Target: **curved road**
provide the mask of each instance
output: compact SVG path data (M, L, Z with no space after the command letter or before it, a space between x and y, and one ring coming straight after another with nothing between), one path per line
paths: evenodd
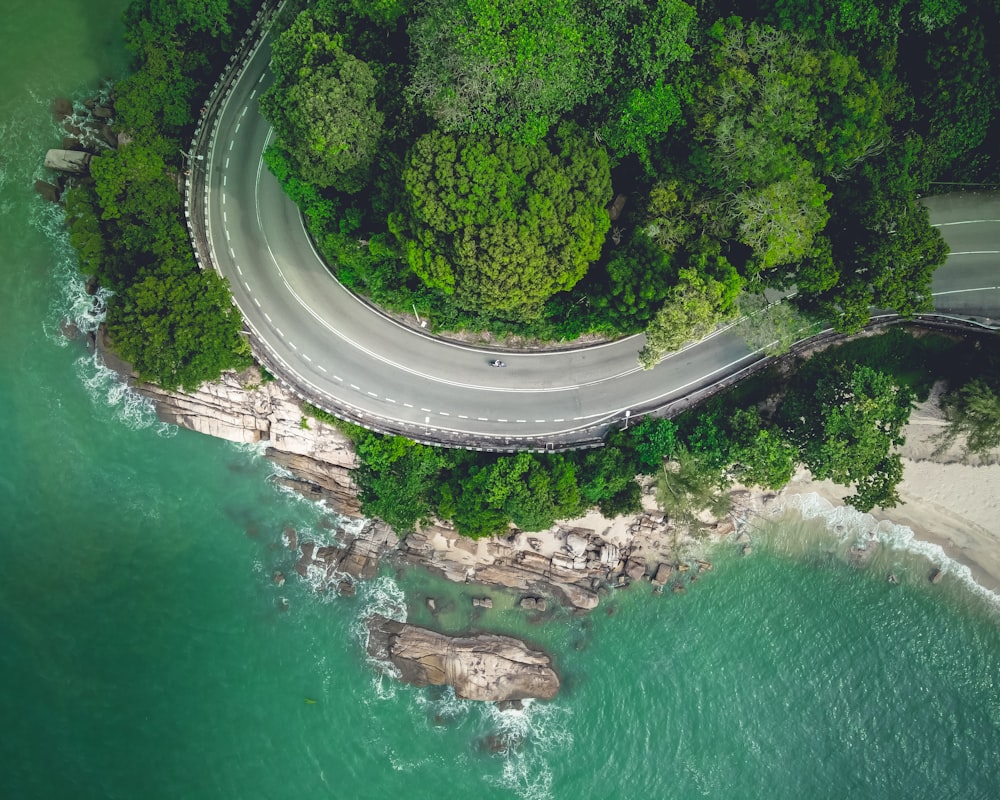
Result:
M507 369L491 369L486 362L495 355L479 347L458 345L417 333L373 311L334 281L312 248L296 208L261 161L271 134L268 123L258 114L257 100L271 80L268 64L272 35L268 34L238 78L220 111L218 127L206 161L206 224L212 259L220 273L229 279L235 300L247 322L283 369L279 370L309 396L328 399L328 407L349 409L364 419L383 420L417 438L456 435L457 439L534 447L593 439L611 420L621 420L629 410L663 405L757 360L740 338L724 331L664 359L656 369L644 372L635 361L641 337L567 352L503 354ZM934 281L937 309L962 316L1000 314L1000 279L997 268L1000 245L1000 198L965 195L930 199L928 203L954 253Z

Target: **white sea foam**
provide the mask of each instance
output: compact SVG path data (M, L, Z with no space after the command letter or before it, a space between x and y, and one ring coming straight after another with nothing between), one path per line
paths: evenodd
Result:
M487 725L507 748L502 754L503 766L501 776L490 781L514 792L524 800L546 800L551 797L553 774L551 763L553 759L569 755L573 745L573 738L569 725L570 711L557 703L539 703L525 701L523 709L500 709L492 704L480 704Z
M397 694L399 674L397 669L388 658L388 653L369 653L370 636L368 621L372 616L377 615L400 622L405 622L407 618L406 601L404 592L390 576L380 576L371 581L357 583L357 595L363 605L352 627L352 631L366 655L367 661L373 670L372 687L378 699L383 700L394 698Z
M820 520L832 532L845 540L858 543L874 540L885 546L904 552L920 555L941 570L944 575L955 580L977 596L1000 608L1000 596L977 583L968 567L949 557L943 548L936 544L918 539L911 528L885 520L877 520L870 514L861 512L848 506L834 506L830 501L816 493L807 493L786 497L782 508L792 510L807 520Z

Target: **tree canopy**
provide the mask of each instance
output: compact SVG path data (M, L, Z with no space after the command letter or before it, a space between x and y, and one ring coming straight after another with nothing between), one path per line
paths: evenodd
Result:
M344 51L342 37L318 27L311 13L305 12L297 17L291 27L279 36L273 47L272 66L277 80L260 99L260 110L274 126L279 145L293 161L300 178L320 188L334 187L344 192L354 192L364 187L382 132L384 115L375 108L376 78L370 66Z
M433 132L418 139L408 157L402 175L407 205L391 222L412 270L427 284L453 294L462 305L504 316L529 317L537 314L543 302L555 292L573 287L600 253L610 222L603 205L610 199L610 177L606 153L582 137L573 127L561 127L548 142L529 145L495 137L479 137Z

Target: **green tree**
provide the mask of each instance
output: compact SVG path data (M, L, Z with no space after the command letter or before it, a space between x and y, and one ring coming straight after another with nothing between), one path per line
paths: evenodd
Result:
M200 272L192 261L166 260L153 272L148 272L120 294L108 309L107 328L117 352L135 368L141 379L154 382L167 389L195 390L202 382L216 379L223 370L246 366L251 363L249 347L241 335L242 317L232 304L227 283L213 272Z
M956 391L948 393L942 400L947 425L941 436L940 450L945 449L960 437L964 437L966 452L984 456L1000 446L1000 395L984 380L977 377Z
M658 505L671 517L697 527L703 524L698 516L705 510L719 517L729 510L731 503L721 471L713 467L702 458L683 447L678 447L672 463L662 465L654 483Z
M421 6L420 15L408 28L415 58L410 96L430 113L445 131L512 135L529 144L539 141L560 116L592 94L603 88L584 20L574 0L511 0L502 4L493 0L428 0Z
M646 329L646 341L638 356L640 363L645 370L655 367L666 353L678 350L687 343L704 337L729 316L742 284L740 277L724 257L710 253L702 253L699 258L691 260L693 265L678 271L678 283L667 300Z
M734 476L745 485L755 485L774 490L778 490L787 484L793 475L797 461L798 451L783 432L775 426L766 424L756 409L738 409L730 420L730 446L727 454Z
M405 190L402 210L390 217L390 227L402 244L411 269L428 285L453 294L460 307L516 319L536 317L543 302L555 292L570 289L582 278L591 262L598 257L610 222L604 206L611 194L607 156L570 127L560 127L552 138L551 147L544 143L530 146L503 139L431 133L416 140L402 173Z
M368 65L344 51L342 38L319 27L312 13L305 11L274 43L271 65L277 80L260 99L261 111L274 127L280 145L294 163L300 178L318 187L332 187L345 192L356 192L365 185L383 132L384 115L375 108L376 77Z
M817 479L828 479L845 486L856 485L858 493L847 500L862 511L868 511L876 505L886 508L894 506L899 500L894 488L902 474L898 453L893 453L893 448L903 444L902 429L908 420L913 403L913 393L908 387L897 385L889 375L866 366L837 364L818 377L811 371L805 372L784 399L780 412L790 439L799 449L803 461Z

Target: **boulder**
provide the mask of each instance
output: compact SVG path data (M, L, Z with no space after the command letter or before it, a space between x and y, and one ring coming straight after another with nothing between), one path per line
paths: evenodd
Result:
M72 102L68 98L59 97L54 99L51 104L51 110L55 121L60 121L70 116L74 113Z
M929 575L929 580L932 584L936 584L940 582L943 576L942 570L938 568L934 568Z
M544 612L547 608L547 604L545 598L528 596L521 599L519 603L520 608L526 610Z
M394 621L374 614L368 621L370 633L368 651L374 658L387 658L397 669L401 680L418 686L435 685L452 685L458 698L501 703L531 698L552 699L558 692L560 683L547 654L529 648L524 642L510 637L491 634L451 637L424 628Z
M645 573L645 569L646 567L644 559L638 557L629 559L626 565L625 571L630 580L635 581L641 580Z
M486 597L484 598L473 598L472 603L473 607L478 607L490 609L493 607L493 603L492 598Z
M660 563L652 580L652 582L655 586L662 587L668 582L671 576L673 569L671 565L663 563Z
M565 546L569 553L575 558L585 554L589 544L587 539L575 533L569 533L566 538L565 542Z
M49 149L46 154L44 162L44 167L60 171L78 174L88 174L91 154L77 151L57 149Z
M34 184L35 191L44 199L50 202L58 202L60 194L58 187L45 181L40 180L36 180Z

